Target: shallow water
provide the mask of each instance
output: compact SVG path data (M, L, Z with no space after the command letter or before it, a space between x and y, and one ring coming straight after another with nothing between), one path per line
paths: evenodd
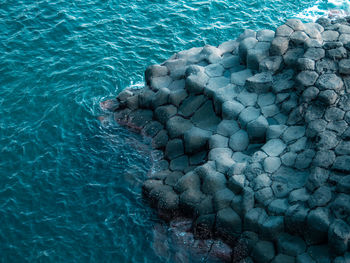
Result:
M97 117L104 114L98 106L101 101L113 97L126 86L142 86L144 69L151 63L159 63L177 51L207 44L215 45L238 36L244 28L254 29L267 28L273 29L287 18L294 17L312 19L334 5L348 5L348 1L309 1L305 0L289 1L252 0L236 1L220 0L184 1L86 0L82 1L48 0L0 0L0 215L0 257L2 262L174 262L171 253L165 257L159 254L153 238L154 227L159 221L155 213L142 201L140 186L150 167L150 148L142 138L109 121L100 122Z

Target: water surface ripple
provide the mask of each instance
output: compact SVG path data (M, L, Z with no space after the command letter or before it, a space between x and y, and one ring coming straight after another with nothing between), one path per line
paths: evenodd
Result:
M126 86L137 85L143 81L143 72L148 64L161 62L175 52L195 46L212 45L237 37L243 28L274 28L285 20L313 6L316 1L306 0L287 1L253 0L232 1L226 0L213 1L127 0L0 0L0 226L0 262L173 262L172 256L160 257L155 251L152 230L157 221L157 215L142 201L140 186L150 166L149 148L142 138L107 120L105 126L96 118L103 113L99 108L100 102L115 95Z

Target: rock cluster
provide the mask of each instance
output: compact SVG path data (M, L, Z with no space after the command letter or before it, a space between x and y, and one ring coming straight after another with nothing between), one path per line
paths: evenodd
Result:
M248 253L235 261L253 262L350 262L350 252L350 59L348 55L350 48L350 19L329 20L321 17L314 23L304 23L292 18L274 31L264 30L257 32L246 30L235 40L223 43L217 47L207 46L179 52L160 65L151 65L145 72L146 87L140 90L125 89L118 96L119 106L115 113L115 120L140 130L152 139L154 148L159 150L157 169L143 185L144 194L162 211L169 213L178 211L194 217L193 230L205 234L216 233L230 241L244 245Z

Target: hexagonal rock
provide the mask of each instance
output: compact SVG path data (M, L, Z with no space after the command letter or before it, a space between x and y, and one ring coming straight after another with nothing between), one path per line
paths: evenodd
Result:
M273 82L272 75L270 72L261 72L263 73L259 73L253 76L248 78L246 83L247 89L251 92L255 92L259 94L268 92L272 86L272 80Z
M270 55L275 56L279 56L285 54L288 49L289 43L289 39L286 37L276 36L271 43L270 51Z
M302 44L309 38L304 32L300 31L295 31L295 33L294 31L290 37L291 41L298 45Z
M240 122L241 127L246 127L247 124L252 121L256 119L260 116L260 110L254 107L248 107L244 109L240 112L238 119L239 124Z
M210 131L208 131L195 127L194 127L189 130L187 130L184 134L184 140L185 152L188 153L192 153L200 151L202 149L204 149L211 135L212 135Z
M328 234L328 230L330 223L330 213L328 208L322 207L320 207L313 210L311 210L307 218L307 222L308 228L305 233L305 237L306 241L310 244L317 244L322 243L327 240Z
M332 167L332 169L343 172L349 173L350 171L350 166L349 164L350 160L350 156L346 155L347 156L338 156L335 161Z
M271 42L273 39L275 35L275 32L271 30L265 29L263 30L261 30L257 32L256 37L258 41L267 42Z
M275 256L275 251L274 246L272 242L264 241L258 241L255 245L252 252L252 258L256 261L254 262L262 263L266 263L271 261Z
M325 50L321 48L317 48L311 47L312 48L308 48L304 55L305 58L311 59L316 61L322 59L324 56L325 58Z
M310 86L314 85L318 77L318 74L314 71L302 71L297 75L296 79L299 83L300 84L304 86Z
M305 28L303 23L298 19L288 19L285 24L286 25L293 29L295 31L303 31Z
M264 222L261 226L260 233L263 238L268 240L272 240L276 239L279 235L281 233L284 231L284 217L282 216L269 216Z
M316 83L316 87L320 89L320 90L324 90L331 89L336 91L340 91L343 87L344 85L342 80L341 79L341 78L334 74L322 74L319 78Z
M246 63L247 54L248 50L254 48L258 42L258 40L254 37L248 37L241 41L239 47L239 53L238 51L241 61L244 63Z
M292 34L294 30L290 27L286 25L282 25L278 27L277 26L276 32L276 36L284 37L288 37Z
M268 128L268 123L265 117L261 116L260 115L257 119L252 121L248 123L247 127L247 131L249 136L249 139L253 142L263 142L265 141L267 126Z
M165 156L170 159L173 159L184 154L184 150L183 141L180 139L169 140L168 142L165 149Z
M287 255L294 256L296 256L305 252L306 248L305 242L299 237L290 235L286 233L281 233L277 239L277 245L278 251Z
M278 139L271 139L264 145L263 145L261 149L268 155L273 157L278 156L285 150L286 146L284 142L282 140Z
M287 143L289 143L302 137L305 135L305 127L303 126L289 126L284 132L282 136L282 139Z
M174 116L167 121L166 126L167 130L171 139L172 138L178 137L184 134L185 132L193 127L193 125L190 120L185 119L179 116Z
M230 147L233 151L238 152L243 151L248 147L249 143L249 138L247 132L243 130L239 130L230 137L229 144Z
M339 33L337 31L327 30L321 33L321 34L324 41L329 41L327 42L336 41L338 39L339 35Z
M336 219L331 225L328 232L328 238L329 244L331 248L336 254L341 255L347 251L348 247L348 243L350 239L350 226L342 220L338 219Z
M243 86L245 85L247 79L253 75L251 70L250 69L246 69L238 72L235 72L231 74L231 83L236 85Z
M268 42L259 42L253 49L249 49L247 53L247 67L253 69L257 70L259 69L259 65L263 60L264 58L268 57L269 53L270 43Z
M216 222L216 230L225 235L225 236L232 237L230 238L237 236L241 233L242 229L242 223L241 219L237 213L231 208L226 208L221 210L217 213Z
M308 201L309 207L312 208L323 206L324 206L330 201L332 197L332 193L330 188L326 186L322 186L316 190L310 197Z
M344 74L350 74L350 59L341 59L343 60L339 61L339 73Z

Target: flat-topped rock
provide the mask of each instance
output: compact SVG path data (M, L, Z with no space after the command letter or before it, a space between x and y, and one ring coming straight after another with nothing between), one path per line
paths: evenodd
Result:
M275 30L245 31L235 40L226 41L217 47L209 45L179 52L162 64L148 67L145 73L145 88L137 90L128 89L120 93L111 108L116 120L151 138L153 146L158 152L152 155L155 162L149 177L143 185L143 192L157 209L170 215L184 214L195 219L192 227L196 233L217 234L238 245L231 250L247 253L241 258L249 262L347 262L350 236L350 126L350 65L348 53L350 49L350 25L347 19L332 20L320 17L315 23L304 23L296 19L289 19ZM202 226L209 227L204 232Z

